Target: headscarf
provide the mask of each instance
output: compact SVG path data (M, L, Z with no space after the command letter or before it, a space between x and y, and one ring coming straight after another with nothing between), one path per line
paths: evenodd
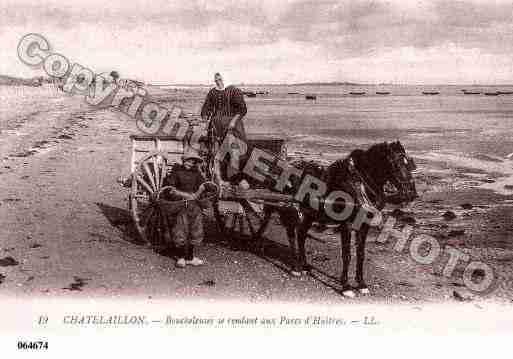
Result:
M230 83L227 78L223 73L219 73L219 72L214 75L214 82L215 88L219 90L223 90L230 86ZM217 83L215 83L215 78L218 73L221 77L223 81L223 86L222 88L218 87Z

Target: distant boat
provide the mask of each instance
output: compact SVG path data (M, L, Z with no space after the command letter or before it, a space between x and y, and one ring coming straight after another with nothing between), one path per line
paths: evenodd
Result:
M463 92L463 94L468 95L474 95L481 94L481 92L472 91L462 90Z
M433 91L423 91L422 94L425 95L439 95L440 93L441 92Z
M498 91L498 94L501 95L509 95L513 94L513 91Z
M289 95L295 95L299 94L299 92L288 92Z
M305 99L308 100L316 100L317 98L317 96L315 95L305 95Z
M251 91L245 91L242 93L248 97L256 97L256 93Z
M499 92L485 92L485 95L488 96L498 96L499 94Z
M390 93L391 92L377 91L376 94L379 95L389 95Z
M365 92L351 92L348 94L353 95L364 95L367 93Z

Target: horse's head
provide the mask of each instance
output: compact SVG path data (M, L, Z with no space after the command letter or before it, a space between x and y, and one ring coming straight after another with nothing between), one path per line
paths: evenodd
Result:
M400 141L396 141L387 145L386 150L385 167L387 179L395 188L399 192L389 198L391 202L411 202L418 197L414 180L412 173L416 169L416 165L413 159L409 157Z

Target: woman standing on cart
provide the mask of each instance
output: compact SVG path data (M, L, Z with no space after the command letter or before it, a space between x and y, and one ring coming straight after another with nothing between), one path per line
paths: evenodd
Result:
M205 120L210 120L209 128L211 129L210 134L214 136L210 140L216 150L222 142L229 131L244 143L246 143L246 135L243 123L243 119L247 112L247 108L242 91L236 87L231 85L225 87L223 79L220 73L216 73L214 79L216 86L210 90L207 95L201 111L201 117ZM227 173L228 160L223 163L215 165L214 174L218 183L224 184L230 177Z

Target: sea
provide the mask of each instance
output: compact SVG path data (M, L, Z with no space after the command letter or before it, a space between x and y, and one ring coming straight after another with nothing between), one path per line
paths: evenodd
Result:
M273 133L288 138L289 154L329 162L342 156L357 148L365 149L378 142L400 140L410 154L427 170L457 169L459 174L463 173L485 181L481 186L503 194L513 194L513 86L416 86L400 85L346 86L293 86L251 87L244 90L264 93L247 99L248 113L245 123L249 133ZM307 100L305 95L316 95L316 100ZM484 93L512 92L495 96ZM440 92L436 95L426 95L422 92ZM480 94L464 94L463 90L475 93Z
M494 177L494 181L483 181L482 186L504 194L513 194L513 86L467 86L443 85L423 86L401 85L298 85L294 86L278 85L246 85L240 87L245 91L257 92L256 97L246 97L248 113L244 121L248 133L279 136L287 139L288 153L292 156L328 162L340 158L356 148L365 149L378 142L400 140L410 154L427 170L457 169L481 178ZM0 135L6 131L23 131L23 124L16 123L32 116L40 121L50 117L57 106L61 115L70 105L70 113L76 109L78 103L68 101L66 95L51 87L36 88L0 86ZM159 92L174 96L178 93L186 93L185 98L193 112L198 112L209 87L195 86L159 86ZM500 92L512 93L493 96L484 94ZM435 95L426 95L422 92L439 92ZM476 94L464 94L463 90L480 93ZM315 100L306 99L307 95L315 95Z

